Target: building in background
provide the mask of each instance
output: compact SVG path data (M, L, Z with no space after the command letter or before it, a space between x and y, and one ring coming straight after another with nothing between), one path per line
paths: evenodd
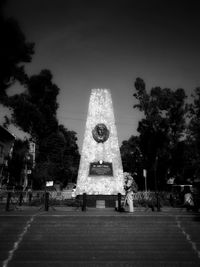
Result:
M1 126L0 127L0 185L1 187L4 182L9 182L6 180L9 180L9 175L7 171L9 157L10 159L12 156L12 152L15 139L15 136L11 134L8 130Z
M32 172L35 167L35 152L36 146L35 142L31 141L29 141L29 148L26 154L25 153L24 163L25 161L24 170L23 183L22 181L23 186L23 190L26 190L29 185L32 189L32 182L30 178L32 174Z

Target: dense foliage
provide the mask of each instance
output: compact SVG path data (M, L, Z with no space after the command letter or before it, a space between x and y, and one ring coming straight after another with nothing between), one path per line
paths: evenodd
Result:
M31 175L32 184L36 187L40 187L44 185L46 180L51 180L60 181L65 186L69 180L75 182L79 163L79 156L76 133L67 129L59 123L56 116L58 107L57 99L60 89L53 82L53 76L50 70L41 70L39 74L28 76L25 71L24 64L30 62L34 53L34 44L26 41L25 37L16 20L12 18L6 18L3 13L3 2L1 2L0 9L0 33L1 37L0 48L0 63L1 67L0 78L0 103L8 107L12 110L12 116L10 120L6 117L6 125L13 123L25 132L29 133L32 141L36 143L36 165ZM28 148L25 151L23 142L17 141L14 148L13 160L10 165L10 171L11 179L20 182L20 176L23 171L24 165L24 160L26 156ZM23 93L9 96L7 92L11 85L14 85L17 80L25 89Z
M187 97L183 88L173 90L166 88L154 87L148 92L144 82L141 78L137 78L135 82L135 92L133 96L137 99L138 103L133 107L144 113L144 118L138 122L138 131L139 135L130 137L129 140L123 142L121 148L124 171L137 172L138 176L138 184L144 188L143 169L147 169L147 180L149 189L165 188L167 181L170 177L175 177L176 183L186 183L194 181L195 177L199 171L200 148L199 144L200 122L200 91L198 87L195 92L194 103L189 105L186 103Z
M4 6L3 1L1 1L0 8L0 34L1 38L0 47L0 70L1 68L0 75L0 101L2 102L6 96L6 89L10 87L15 81L19 81L21 83L25 83L27 76L24 69L24 63L31 62L32 56L34 52L34 44L30 42L27 42L25 36L20 28L17 21L12 18L6 18L3 13Z

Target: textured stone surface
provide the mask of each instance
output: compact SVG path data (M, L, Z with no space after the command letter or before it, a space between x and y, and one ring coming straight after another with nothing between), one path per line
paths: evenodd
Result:
M92 89L89 104L86 126L80 163L77 184L77 188L76 195L86 193L90 195L96 195L100 194L105 195L111 195L115 194L120 193L124 194L123 183L123 173L118 141L117 133L114 116L112 101L110 91L106 89ZM90 163L99 161L109 162L112 163L113 169L113 176L90 176L89 171ZM94 138L92 133L95 128L97 124L104 124L109 131L109 137L106 141L102 143L98 143Z

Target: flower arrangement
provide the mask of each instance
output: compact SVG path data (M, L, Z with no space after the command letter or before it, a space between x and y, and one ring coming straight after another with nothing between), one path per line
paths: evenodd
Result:
M124 177L124 188L126 191L127 192L133 191L131 192L136 193L138 192L138 187L133 177L130 173L126 172L123 173Z

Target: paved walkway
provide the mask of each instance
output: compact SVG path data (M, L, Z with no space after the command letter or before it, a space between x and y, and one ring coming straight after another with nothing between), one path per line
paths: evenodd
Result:
M29 209L21 208L23 209L8 212L0 211L0 259L3 267L25 267L39 267L72 266L76 267L83 266L157 266L200 266L200 214L173 209L173 210L166 209L160 212L145 211L138 210L133 214L116 212L112 209L96 210L98 209L89 209L85 212L78 210L55 208L55 210L51 209L47 212L35 208Z

